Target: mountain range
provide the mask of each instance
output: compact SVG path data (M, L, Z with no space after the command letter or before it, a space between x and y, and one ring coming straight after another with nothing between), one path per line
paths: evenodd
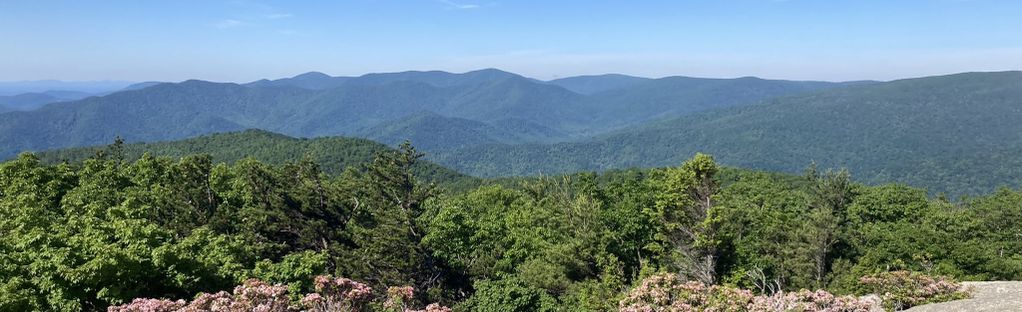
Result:
M33 111L0 114L0 157L8 157L21 151L104 144L119 135L129 142L174 140L202 134L256 128L299 137L358 135L380 139L385 143L396 143L410 137L421 138L414 143L439 149L458 148L481 143L544 143L574 140L660 118L713 108L751 104L767 98L841 85L821 82L798 82L749 78L731 79L670 78L654 79L627 89L611 89L589 95L573 92L553 82L548 83L493 69L487 69L460 74L432 71L366 75L359 77L334 77L313 73L275 81L259 81L247 84L220 83L192 80L179 83L166 83L69 102L54 103ZM421 129L458 134L456 139L418 135ZM597 82L608 77L582 77Z
M1022 176L1022 106L1022 72L999 72L995 73L969 73L857 85L771 99L758 105L725 108L665 119L580 141L556 144L492 145L445 151L434 157L436 161L471 174L483 176L518 175L674 165L698 152L712 153L723 163L735 166L785 172L798 172L814 161L821 167L847 168L861 181L872 183L900 182L958 195L981 193L1002 185L1017 186Z
M0 113L0 158L22 152L104 144L121 135L128 143L176 140L207 134L255 128L295 137L356 136L394 145L409 139L438 163L469 174L486 177L673 165L699 151L711 153L726 165L796 173L813 161L824 167L848 168L863 182L902 182L956 194L978 193L1000 185L1018 185L1022 171L1022 122L1022 72L969 73L891 81L828 82L772 80L750 77L719 79L685 77L645 78L617 75L579 76L543 82L493 68L458 74L438 71L417 71L339 77L313 72L289 78L238 84L191 80L179 83L152 83L103 96L50 104L36 110Z
M42 93L53 90L59 90L93 94L102 94L121 90L135 83L134 82L109 80L107 81L71 81L49 80L35 80L33 81L0 81L0 96L6 96L30 93Z
M25 111L37 109L49 103L77 100L94 95L90 93L75 91L50 90L50 91L41 92L25 93L7 96L0 96L0 107L8 111Z
M0 90L5 87L9 90L34 90L48 86L67 86L81 90L91 90L95 92L89 92L70 90L49 90L38 92L27 92L10 95L0 95L0 112L13 111L31 111L51 103L73 101L92 96L102 96L121 91L135 90L158 84L161 82L144 82L131 84L121 87L128 82L81 82L77 83L57 81L34 81L36 82L8 83L0 82Z

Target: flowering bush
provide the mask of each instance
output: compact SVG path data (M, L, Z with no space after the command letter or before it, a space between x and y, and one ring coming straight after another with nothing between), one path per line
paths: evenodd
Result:
M625 298L619 302L619 311L626 312L686 312L690 311L721 312L869 312L882 311L879 298L873 297L836 296L823 290L813 291L804 290L796 292L754 296L747 290L723 286L707 286L698 282L684 282L676 274L658 274L643 280L640 286L629 292Z
M189 303L182 300L175 301L156 299L136 299L127 305L109 307L107 311L114 312L169 312L173 311L188 312L235 312L250 311L273 312L287 312L293 310L289 303L286 286L272 285L251 278L235 288L232 294L222 291L214 294L202 293Z
M860 283L873 293L877 294L882 298L884 306L888 309L896 311L923 304L963 299L970 297L969 291L952 278L940 276L932 277L919 272L895 271L865 276L860 279Z
M443 306L442 306L436 303L432 303L432 304L427 305L425 309L423 310L407 310L407 309L403 312L450 312L453 310L447 307Z
M255 279L251 279L238 286L230 293L223 291L214 294L204 293L200 294L191 302L180 300L174 301L162 299L135 299L130 304L108 307L109 312L249 312L253 311L266 312L286 312L299 311L322 312L347 312L370 311L370 303L377 299L368 285L345 278L334 278L327 276L319 276L314 279L315 293L306 294L298 303L290 302L287 287L280 285L271 285ZM391 287L387 293L387 298L383 305L385 310L404 312L452 312L449 308L434 303L426 306L424 310L414 310L409 307L415 292L412 287Z
M883 311L879 297L871 296L864 297L846 296L836 296L824 290L811 291L807 290L801 290L796 292L782 292L767 296L756 296L748 307L748 311L754 312L868 312Z
M367 303L373 299L372 288L365 284L345 278L332 278L328 276L317 276L314 281L314 287L316 292L305 296L301 301L302 306L308 309L308 311L324 312L331 311L361 311Z
M139 298L134 300L129 304L107 308L109 312L151 312L174 311L180 310L186 306L186 302L183 300L174 301L161 299L151 299Z
M753 297L751 291L714 285L709 287L699 282L684 282L677 274L658 274L643 280L640 286L628 293L626 297L619 302L619 311L626 312L676 312L699 311L732 311L736 312L745 311L746 306L752 301Z

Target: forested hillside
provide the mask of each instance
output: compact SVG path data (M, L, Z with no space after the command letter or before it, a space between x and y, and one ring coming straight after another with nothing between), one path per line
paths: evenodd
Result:
M606 95L576 93L552 83L548 83L493 69L458 74L436 71L371 74L358 77L332 77L319 73L309 73L286 79L258 81L244 85L193 80L178 83L144 84L110 95L51 105L29 112L0 115L0 157L10 157L19 152L105 144L118 135L130 142L175 140L204 134L256 128L299 137L335 136L340 135L371 137L393 143L413 138L429 151L464 147L469 144L549 142L572 140L667 116L676 116L716 107L749 105L771 97L837 86L841 84L747 79L704 79L675 77L641 81L628 87L637 89L631 93L617 89ZM450 134L440 139L431 133ZM434 122L439 118L457 122Z
M291 162L306 161L315 162L324 173L332 175L340 175L345 169L359 168L372 162L375 155L392 150L385 145L364 139L343 137L327 137L310 139L296 138L260 130L245 130L247 131L206 135L195 138L177 141L148 143L115 144L102 146L56 150L36 154L40 161L45 164L57 164L63 162L77 163L96 157L119 158L128 161L134 161L143 157L146 153L156 157L168 157L177 159L192 155L209 155L212 161L232 164L245 159L249 159L275 165L281 165ZM476 179L432 163L423 161L415 164L411 170L422 180L450 186L461 187L478 183Z
M727 291L733 287L750 288L725 292L716 304L747 304L753 293L770 297L771 291L826 288L837 295L899 290L873 287L877 281L931 279L888 270L905 270L970 279L1022 279L1022 192L1005 190L959 202L927 198L925 190L898 185L866 186L851 182L847 173L809 169L800 177L745 171L722 172L711 156L700 154L675 167L522 179L446 193L420 181L414 174L419 153L406 145L399 150L381 150L363 170L348 170L339 175L327 175L310 159L273 166L250 158L223 165L202 154L170 158L146 156L128 162L114 150L79 163L47 165L30 153L0 164L0 265L0 311L98 311L139 298L192 299L199 292L215 293L233 288L242 300L268 300L287 290L294 294L324 290L323 281L355 287L364 295L389 296L401 285L402 305L420 306L435 301L459 311L608 311L675 302L646 301L660 280L673 291ZM885 295L885 305L903 306L958 297L933 297L933 289L911 295ZM671 287L674 278L662 272L678 273L678 279L719 284L710 288L690 283ZM174 305L174 301L137 301L136 309L157 304ZM125 146L132 154L142 147L177 151L168 146ZM836 300L826 292L814 292L811 300ZM359 285L346 279L313 278L319 275L332 275L367 282ZM365 311L392 311L384 304L367 306ZM253 281L249 277L284 285L278 289ZM283 305L311 300L285 296ZM205 138L210 147L228 136ZM278 136L252 132L237 135ZM941 278L935 287L951 286ZM291 147L274 143L275 150Z
M806 81L788 81L768 80L752 77L746 77L734 79L708 79L685 77L666 77L632 85L627 88L619 88L593 94L594 100L589 109L603 112L595 122L616 128L640 125L653 120L679 116L701 111L746 105L781 96L804 93L811 91L838 87L844 84Z
M639 126L578 143L483 146L435 153L433 160L466 173L485 176L569 172L618 168L664 166L700 151L712 152L725 165L795 173L813 161L825 167L843 167L855 172L855 180L871 183L901 182L951 194L982 194L1002 185L1017 186L1022 180L1022 141L1022 85L1022 72L994 73L971 73L859 85L773 99L764 104L709 111Z
M503 120L498 123L492 124L461 118L446 117L430 112L423 112L400 119L383 123L357 131L356 135L391 145L395 145L407 140L414 142L424 150L437 150L494 144L508 144L549 141L565 137L565 133L545 127L539 124L522 121L520 126L513 120Z

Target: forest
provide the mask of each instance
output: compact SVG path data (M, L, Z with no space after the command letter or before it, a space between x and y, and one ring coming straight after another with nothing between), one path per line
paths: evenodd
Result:
M719 166L711 155L696 154L671 167L515 178L462 180L422 179L423 155L408 144L376 151L365 161L345 163L345 170L327 171L313 155L280 162L243 158L227 161L204 154L158 156L148 153L131 155L123 143L115 143L83 160L46 162L28 152L0 165L0 236L0 311L174 311L188 300L254 300L244 295L264 291L280 298L281 312L305 304L338 303L333 311L412 311L414 306L436 311L652 311L661 286L687 299L730 304L730 311L761 311L754 307L785 296L814 299L822 288L836 304L866 304L855 299L897 282L925 280L944 288L957 280L1022 280L1022 191L1003 188L985 195L954 198L928 195L926 190L895 184L869 186L854 182L847 171L807 167L801 176ZM960 298L953 292L904 301L883 300L884 308L895 310L919 303ZM165 310L139 308L146 305L163 305Z

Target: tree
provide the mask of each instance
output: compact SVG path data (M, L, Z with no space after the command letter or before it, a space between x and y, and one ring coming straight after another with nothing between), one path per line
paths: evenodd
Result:
M824 278L828 271L834 246L839 242L841 227L844 222L845 210L852 200L854 195L849 173L845 170L835 171L828 170L820 176L813 163L806 171L805 177L809 181L808 190L810 206L809 219L804 231L805 239L809 246L809 251L812 257L815 287L822 287L825 282Z
M720 243L720 257L718 265L722 279L728 283L757 290L762 293L772 293L784 290L810 287L812 262L802 241L801 227L807 220L806 195L801 189L765 173L754 173L740 175L737 180L721 190L716 208L716 214L721 221L719 231Z
M382 285L413 284L417 289L429 290L444 283L445 275L444 264L439 262L422 242L425 232L424 227L418 223L418 218L424 211L423 204L435 195L437 190L434 184L420 184L413 173L413 168L423 155L415 150L408 141L397 150L380 153L359 179L360 185L354 196L364 210L349 226L355 247L353 262L345 269L352 271L354 276Z
M680 257L675 264L687 276L708 284L714 283L716 279L717 242L716 229L718 220L714 218L714 196L720 187L714 176L719 169L711 156L700 153L676 168L671 168L656 172L651 179L655 190L655 206L651 213L654 219L664 225L658 239L667 243Z

